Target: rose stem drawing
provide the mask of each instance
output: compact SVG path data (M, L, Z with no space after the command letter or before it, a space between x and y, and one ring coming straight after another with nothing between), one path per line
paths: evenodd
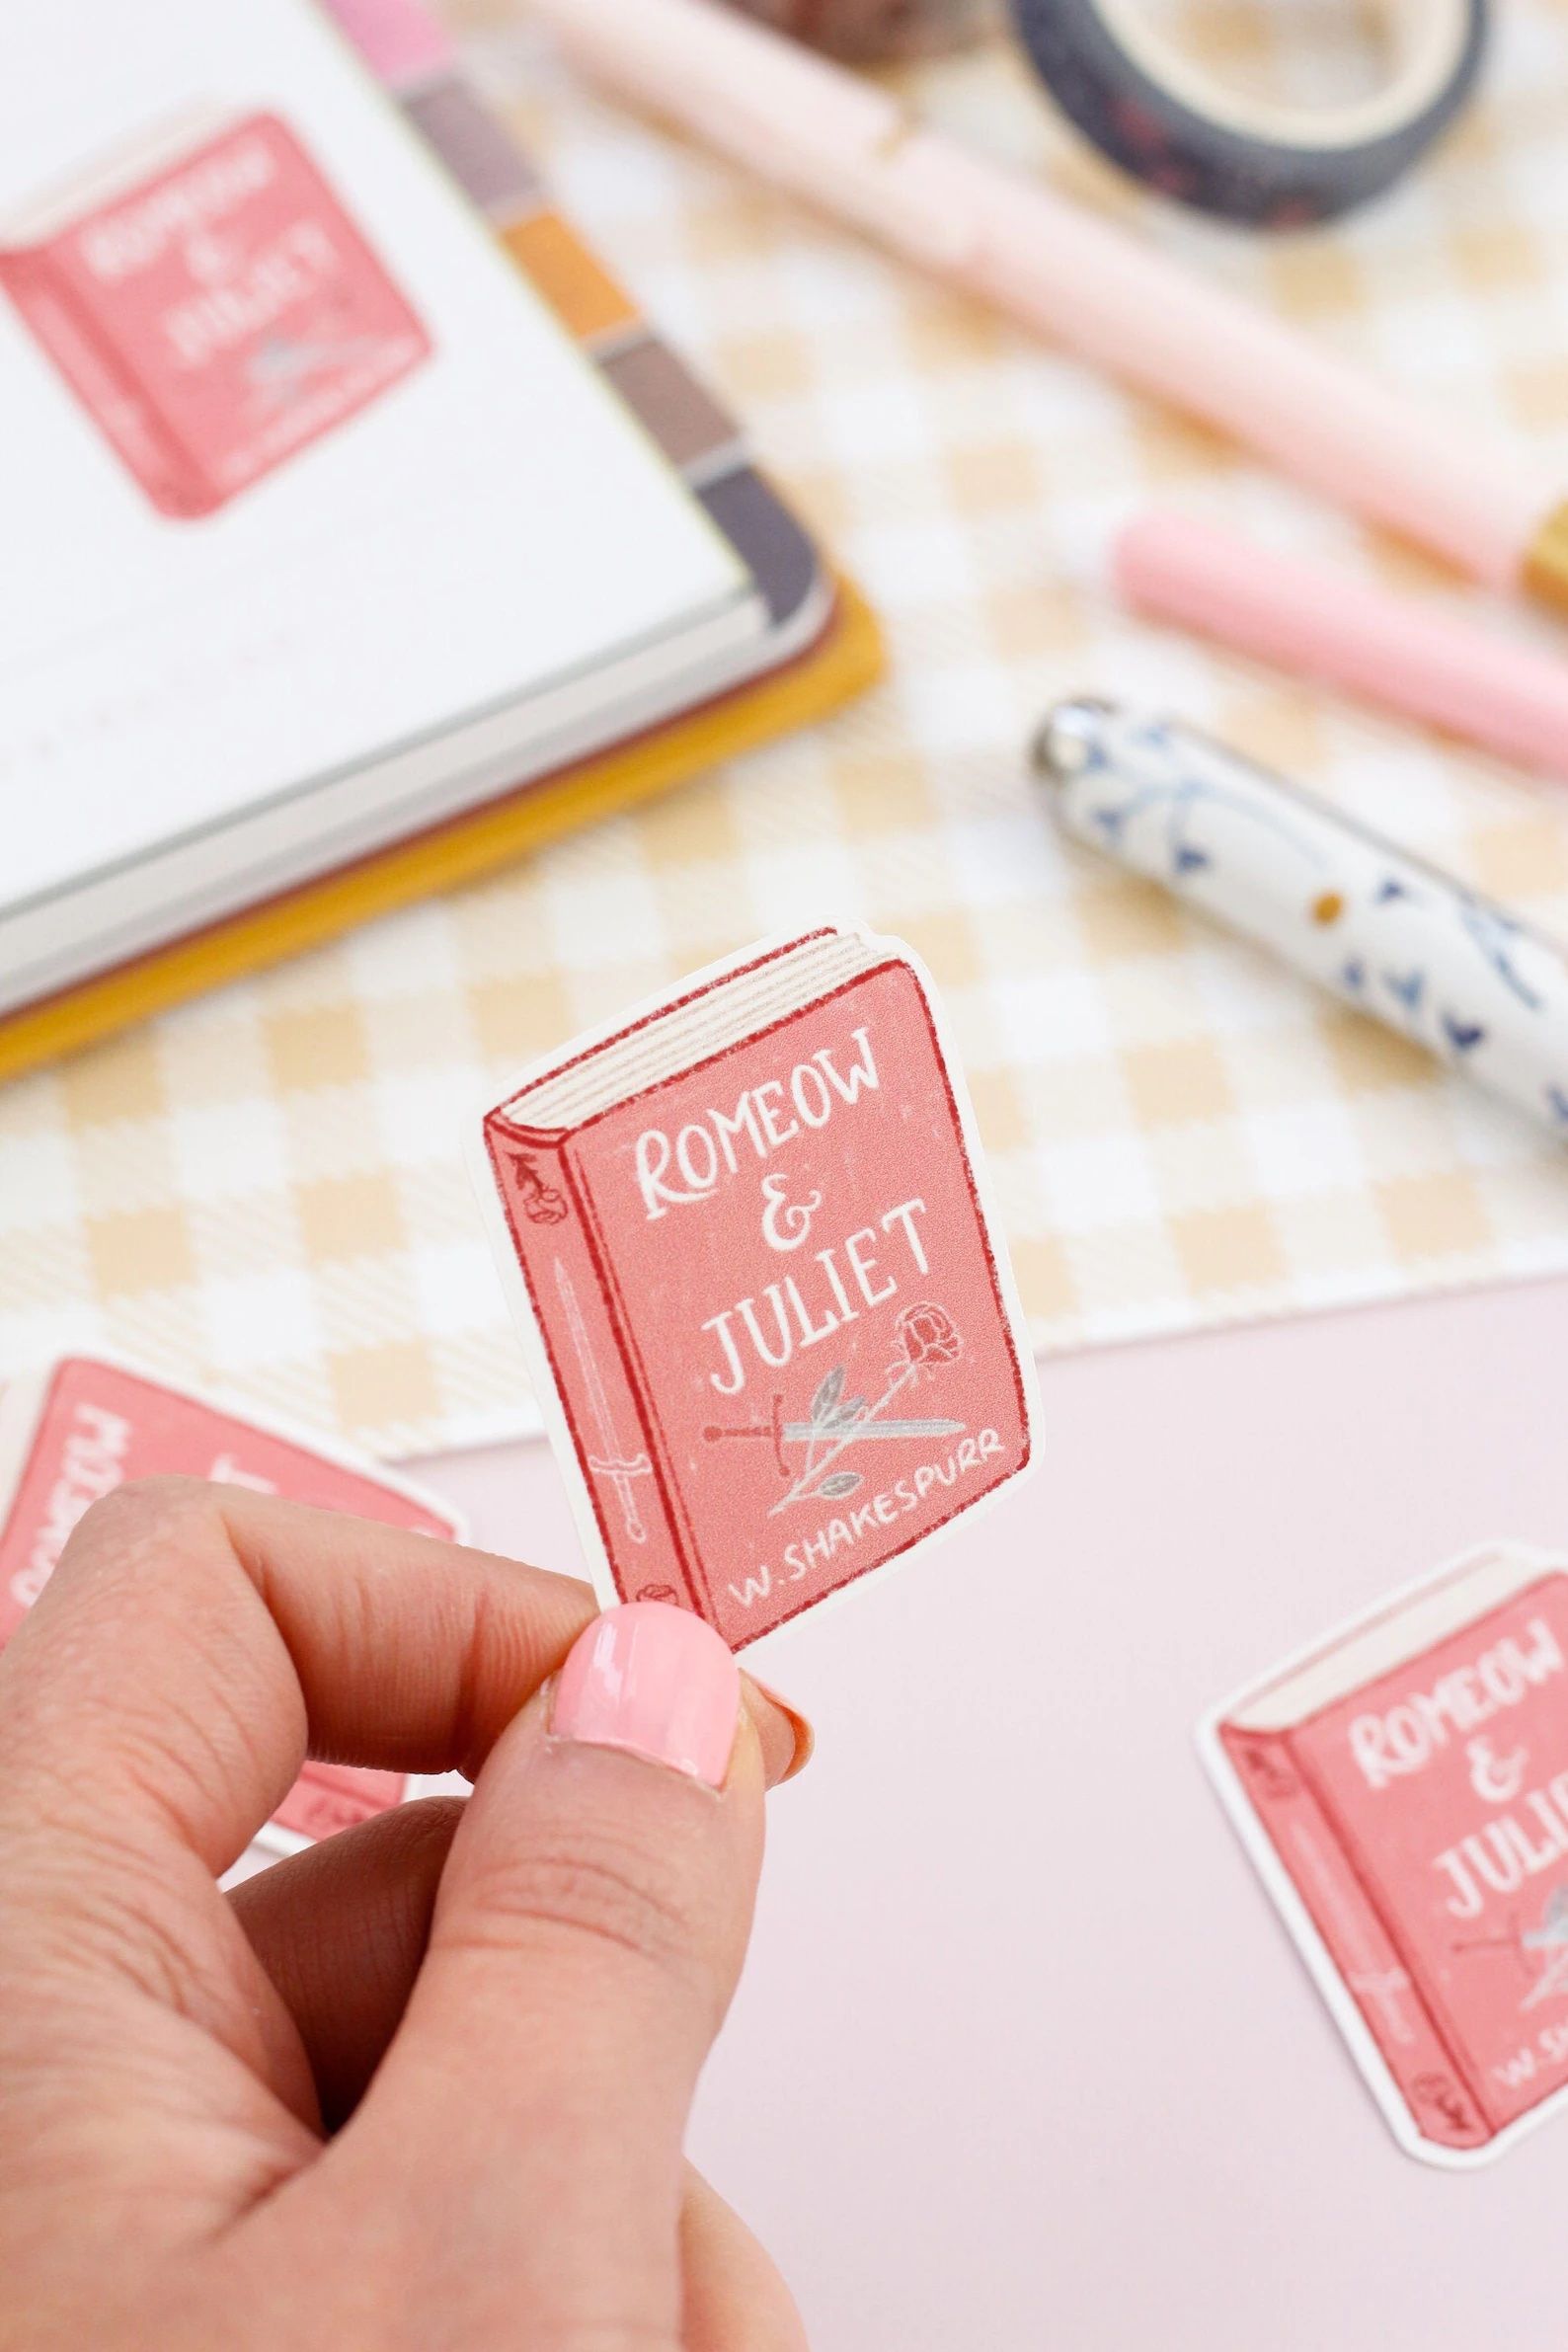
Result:
M845 1368L839 1365L827 1373L813 1396L809 1420L787 1423L781 1420L782 1399L775 1396L771 1421L735 1427L709 1426L702 1433L709 1444L734 1439L771 1438L782 1476L790 1475L784 1446L805 1445L806 1464L785 1495L768 1512L771 1517L802 1500L840 1500L862 1484L861 1472L830 1467L849 1447L862 1443L959 1435L967 1425L956 1419L886 1419L885 1408L922 1371L959 1360L963 1342L946 1309L930 1301L903 1308L895 1322L901 1360L888 1371L888 1384L874 1405L861 1396L842 1400Z
M594 1358L577 1295L564 1262L557 1258L555 1265L557 1287L583 1376L589 1412L600 1451L588 1456L588 1469L609 1481L620 1504L629 1540L640 1545L647 1540L647 1529L642 1519L633 1482L637 1477L652 1476L652 1464L646 1451L629 1452L620 1447L599 1366Z
M1516 1914L1511 1916L1505 1932L1454 1940L1450 1948L1458 1954L1500 1949L1513 1952L1522 1966L1529 1970L1528 1953L1540 1953L1544 1956L1519 2006L1527 2011L1548 1998L1568 1995L1568 1886L1557 1885L1548 1892L1539 1926L1522 1930Z

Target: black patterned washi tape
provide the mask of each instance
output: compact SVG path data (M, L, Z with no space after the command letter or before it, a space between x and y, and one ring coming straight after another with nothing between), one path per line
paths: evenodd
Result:
M1240 94L1215 79L1141 21L1138 0L1012 0L1017 27L1029 56L1063 113L1110 159L1146 186L1199 209L1256 226L1291 229L1326 219L1364 203L1395 183L1454 119L1472 90L1487 37L1489 0L1407 0L1401 14L1409 35L1389 84L1373 97L1335 109L1289 107Z

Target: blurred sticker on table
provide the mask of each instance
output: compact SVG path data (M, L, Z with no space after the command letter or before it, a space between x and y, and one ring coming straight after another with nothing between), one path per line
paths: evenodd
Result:
M353 1458L323 1440L270 1425L103 1356L63 1357L34 1375L9 1384L0 1397L0 1646L9 1640L47 1584L74 1529L93 1504L132 1479L181 1475L276 1496L458 1541L464 1530L454 1512L407 1481ZM310 1762L257 1842L287 1852L401 1801L410 1788L402 1773Z
M1199 1732L1203 1757L1249 1851L1401 2146L1427 2161L1454 2167L1488 2159L1568 2101L1568 1560L1503 1541L1475 1552L1355 1620L1213 1712Z

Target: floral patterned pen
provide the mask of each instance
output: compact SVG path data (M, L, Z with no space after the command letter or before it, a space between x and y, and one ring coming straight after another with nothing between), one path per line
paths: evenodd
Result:
M1060 703L1049 714L1034 744L1035 771L1052 786L1053 810L1066 829L1284 959L1289 965L1455 1066L1539 1123L1568 1138L1568 958L1546 938L1317 798L1189 727L1084 697Z

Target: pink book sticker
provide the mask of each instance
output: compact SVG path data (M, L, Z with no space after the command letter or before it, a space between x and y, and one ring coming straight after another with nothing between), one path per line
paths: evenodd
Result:
M38 341L157 506L172 516L204 514L358 412L421 361L431 348L423 325L294 131L276 116L258 112L178 143L140 178L120 181L112 196L73 213L65 198L62 220L31 243L0 254L0 277Z
M1497 1546L1427 1582L1219 1710L1205 1729L1205 1753L1224 1796L1400 2138L1415 2154L1459 2163L1493 2154L1568 2094L1568 1569L1523 1547Z
M10 1637L44 1588L75 1526L93 1503L130 1479L179 1474L238 1486L445 1538L461 1539L461 1525L445 1508L384 1472L338 1457L327 1450L110 1361L81 1356L62 1359L39 1378L8 1388L0 1400L0 1646ZM310 1763L274 1818L289 1842L322 1836L401 1801L407 1786L402 1773Z
M276 1811L274 1822L280 1828L313 1842L353 1826L402 1802L407 1786L404 1775L389 1771L310 1763Z
M960 1076L941 1037L929 982L900 943L827 929L719 966L520 1078L485 1119L481 1186L580 1509L604 1599L663 1598L697 1609L737 1648L912 1550L1024 1470L1032 1450L1032 1372Z

